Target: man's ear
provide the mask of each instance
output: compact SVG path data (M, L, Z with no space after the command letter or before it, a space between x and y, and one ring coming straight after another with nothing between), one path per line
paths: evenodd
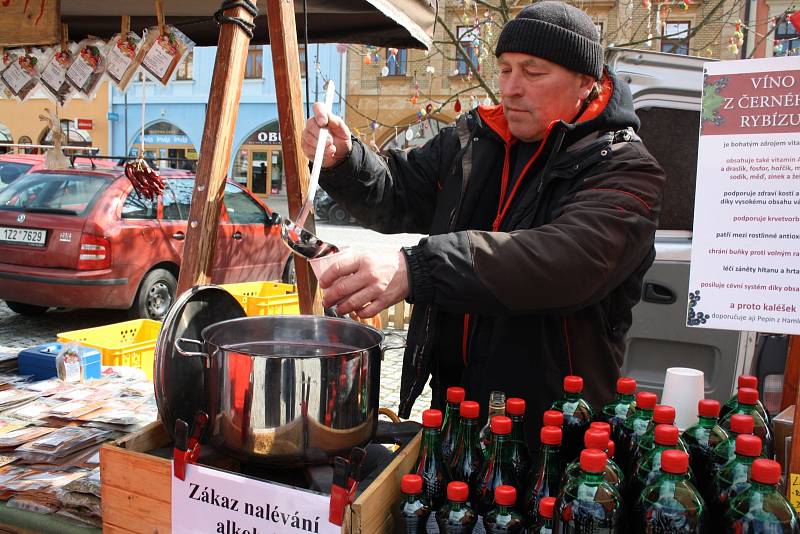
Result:
M578 74L579 78L579 88L581 95L581 100L585 100L589 96L593 89L597 80L593 77L589 75L583 74Z

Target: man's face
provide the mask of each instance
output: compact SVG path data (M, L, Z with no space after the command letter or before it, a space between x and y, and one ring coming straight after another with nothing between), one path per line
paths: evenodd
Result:
M499 85L503 109L511 132L517 139L528 142L542 139L547 127L552 121L560 119L569 122L574 119L584 101L588 96L595 80L590 76L574 72L550 61L523 53L507 52L498 57L499 75Z

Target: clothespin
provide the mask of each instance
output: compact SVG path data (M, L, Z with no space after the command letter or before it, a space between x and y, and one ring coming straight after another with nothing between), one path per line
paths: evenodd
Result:
M68 25L62 22L61 29L61 44L60 42L62 52L66 53L68 49Z
M166 31L165 17L164 12L162 0L155 0L156 11L157 19L158 23L159 33L163 35Z
M128 34L130 31L130 15L123 15L121 18L121 27L120 32L123 39L126 39Z

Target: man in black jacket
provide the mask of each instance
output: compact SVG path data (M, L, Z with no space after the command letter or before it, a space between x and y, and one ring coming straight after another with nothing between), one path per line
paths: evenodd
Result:
M496 390L527 400L530 441L537 442L541 413L560 395L563 376L574 374L584 376L586 397L596 407L612 398L624 352L624 337L631 324L631 308L639 299L642 277L654 259L654 241L665 174L634 133L639 125L627 87L603 66L603 52L594 24L584 12L558 1L541 1L528 6L503 28L496 49L502 105L472 109L420 148L407 151L393 150L383 159L354 138L342 120L317 106L303 133L304 152L312 158L320 127L329 129L321 184L365 226L385 233L414 232L430 234L417 245L390 255L364 255L335 263L320 279L326 305L368 317L404 298L415 305L409 329L401 386L400 413L406 418L430 375L434 406L441 406L445 387L461 384L470 398L480 402L485 416L489 391Z

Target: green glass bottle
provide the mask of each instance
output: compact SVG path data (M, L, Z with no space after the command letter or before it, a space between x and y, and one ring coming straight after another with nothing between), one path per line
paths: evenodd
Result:
M737 383L737 393L739 388L749 388L758 390L758 381L757 377L750 375L739 375ZM722 407L718 418L723 419L737 408L738 402L737 396L735 393ZM771 419L768 413L762 403L758 401L756 409L769 424Z
M403 534L423 534L427 533L427 525L428 519L432 511L428 500L422 491L423 487L423 483L422 479L419 475L411 474L405 474L401 480L401 498L398 505L400 521L401 525L399 531Z
M557 497L561 486L560 481L562 468L560 450L562 439L562 429L555 426L544 426L540 431L540 448L535 470L534 470L523 499L525 513L529 526L534 524L539 520L538 513L541 500L547 497Z
M613 444L609 439L608 430L600 427L596 427L597 423L592 423L593 426L584 434L584 446L588 449L596 449L603 450L608 455L608 449L609 442ZM624 474L614 461L609 458L606 464L604 474L604 479L619 491L622 491L624 480ZM577 461L569 464L564 471L561 480L561 485L565 487L569 480L580 474L580 465Z
M509 398L506 402L506 413L512 422L512 430L510 439L511 453L510 451L511 460L517 481L524 481L529 475L531 467L531 455L525 437L525 418L526 404L524 399L518 398Z
M583 399L582 394L584 383L582 377L572 375L564 377L563 384L563 397L552 404L551 409L562 412L564 419L562 428L563 432L562 447L562 461L564 465L577 458L582 448L583 434L588 428L594 416L591 406Z
M648 426L648 430L642 435L632 452L631 459L634 466L644 456L648 454L654 447L654 433L656 425L674 425L676 412L674 407L666 405L658 405L654 407L653 418ZM677 445L680 449L688 453L686 446L679 437Z
M679 430L673 425L657 425L655 432L655 446L647 455L641 458L629 476L624 494L627 503L635 503L644 488L654 483L657 478L661 473L661 453L666 450L680 450L678 446Z
M730 429L728 432L728 438L717 445L712 451L709 469L712 480L723 466L727 464L735 458L735 445L736 437L741 434L752 434L754 427L754 422L751 416L742 414L738 414L731 417Z
M636 404L634 413L627 418L624 423L616 428L617 437L611 436L616 445L615 460L628 478L633 468L630 461L631 455L641 437L647 430L653 416L653 410L657 401L656 395L649 392L639 392L636 396Z
M444 504L446 493L446 486L450 479L449 472L442 456L441 447L441 434L442 412L434 409L424 410L422 417L423 425L423 436L418 457L412 472L422 477L423 481L423 490L433 509L437 510Z
M636 502L630 532L653 534L695 534L704 532L705 524L706 508L701 495L688 478L689 457L686 452L678 450L666 450L661 452L661 474L654 483L645 488Z
M556 497L545 497L540 501L538 513L539 519L536 523L529 528L529 534L553 534L553 516L556 503Z
M466 482L469 486L473 486L484 459L478 443L480 405L475 401L463 401L460 405L460 423L456 438L455 447L449 463L449 469L452 480Z
M515 487L502 485L495 488L494 495L495 504L488 513L484 516L483 521L484 528L487 534L502 534L506 533L517 534L521 534L525 532L526 527L525 518L514 509L517 495Z
M562 490L557 501L554 516L554 532L561 534L609 534L622 532L622 499L618 491L604 480L604 472L607 459L606 453L597 449L585 449L580 455L581 474L569 482Z
M440 508L436 513L436 520L440 534L470 534L474 529L478 520L478 514L467 503L469 492L469 487L465 482L455 481L449 483L447 487L447 503Z
M616 383L616 394L614 400L609 403L604 405L596 417L599 421L610 423L612 439L615 434L615 427L622 424L635 409L635 398L634 396L637 385L635 379L628 377L620 377Z
M780 491L776 488L781 476L781 465L773 460L763 459L756 459L751 466L751 483L750 487L732 499L724 517L726 531L744 534L800 534L800 528L795 510Z
M511 461L511 420L504 416L494 416L491 421L491 439L489 449L489 456L483 464L477 476L473 486L470 501L477 514L484 515L492 507L494 490L497 486L504 485L519 487Z
M736 437L734 459L720 470L713 479L712 488L713 497L710 502L711 508L711 526L721 526L723 516L729 505L729 500L748 488L750 484L749 480L751 464L761 455L762 448L761 439L754 435L743 434Z
M442 426L442 455L446 463L449 463L455 446L456 434L460 422L459 415L459 408L461 403L465 397L465 390L460 387L449 387L446 391L446 404Z
M737 395L737 407L720 421L720 425L726 430L730 430L730 421L733 416L739 414L749 415L753 417L754 425L753 433L761 438L764 451L766 456L770 458L773 456L773 443L774 439L772 431L767 419L762 416L757 409L757 404L759 403L758 390L750 388L739 388Z
M717 424L720 407L719 401L708 399L703 399L698 402L698 422L684 431L681 437L687 448L690 458L690 464L694 477L695 485L707 503L711 495L710 489L713 478L710 468L711 457L714 447L728 438L727 433Z

